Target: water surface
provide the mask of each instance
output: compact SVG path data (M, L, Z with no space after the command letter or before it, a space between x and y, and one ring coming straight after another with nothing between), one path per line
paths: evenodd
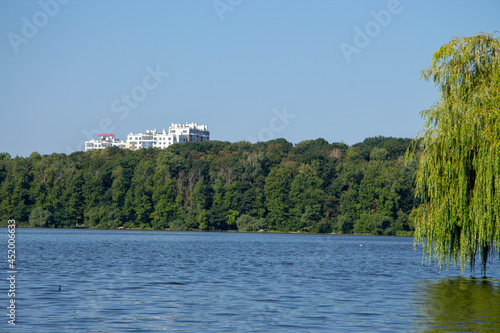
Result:
M422 266L421 250L413 251L413 238L321 235L177 232L80 230L17 229L17 259L16 328L9 327L6 316L0 324L0 331L23 332L145 332L149 331L188 332L344 332L360 331L381 332L408 331L470 331L500 329L500 282L482 281L459 278L459 269L440 270L435 266ZM488 275L500 278L500 261L496 259L488 266ZM0 303L8 305L7 282L2 284ZM0 228L1 238L0 248L7 249L7 230ZM2 272L6 272L8 262L4 261Z

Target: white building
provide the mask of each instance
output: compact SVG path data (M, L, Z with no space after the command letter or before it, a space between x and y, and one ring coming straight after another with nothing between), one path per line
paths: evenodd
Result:
M129 133L126 140L122 141L114 139L114 135L101 136L100 141L93 139L86 142L85 151L96 149L103 149L109 146L115 145L124 148L134 150L150 147L164 149L175 143L196 142L200 142L209 141L209 131L207 125L199 125L196 123L176 124L172 123L168 132L164 130L158 133L156 129L140 133ZM105 140L111 140L111 138L116 141L102 142L103 138L109 138Z
M162 132L157 132L157 130L148 130L142 133L129 133L126 140L128 145L127 148L134 150L142 148L151 148L149 147L164 149L175 143L198 142L209 141L209 133L207 125L199 125L196 123L176 124L172 123L167 133L164 128Z
M146 132L142 133L129 133L126 140L127 144L126 148L134 150L142 148L146 148L155 147L154 143L157 139L156 134L157 136L157 134L156 130L147 130Z
M169 129L169 133L178 138L178 142L182 142L181 139L184 138L189 142L198 142L209 141L209 133L207 125L199 125L196 123L176 124L172 123L171 127Z
M108 147L116 146L120 148L126 148L126 141L123 140L121 141L115 138L115 134L98 134L99 138L100 139L92 139L85 142L85 151L100 149L104 149Z

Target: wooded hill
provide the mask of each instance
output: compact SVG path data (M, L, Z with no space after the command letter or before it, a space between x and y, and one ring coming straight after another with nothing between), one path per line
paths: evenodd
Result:
M233 143L217 141L198 143L175 144L164 150L148 149L133 151L118 148L66 154L41 155L35 152L26 158L20 157L13 158L7 153L0 153L0 219L5 225L9 219L39 227L66 227L84 224L97 228L144 228L180 230L226 230L257 231L261 229L285 232L289 231L385 234L412 234L411 212L418 204L414 196L414 177L418 161L405 166L404 153L412 140L399 138L373 137L351 146L340 143L329 143L323 139L305 141L295 145L282 139L253 144L246 142Z

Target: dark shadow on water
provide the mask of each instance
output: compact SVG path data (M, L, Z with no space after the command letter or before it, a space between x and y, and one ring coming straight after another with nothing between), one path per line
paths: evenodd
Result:
M416 287L418 288L416 303L418 316L416 322L417 331L430 332L483 332L496 331L500 332L500 280L473 279L463 278L450 278L437 281L427 281L419 283Z

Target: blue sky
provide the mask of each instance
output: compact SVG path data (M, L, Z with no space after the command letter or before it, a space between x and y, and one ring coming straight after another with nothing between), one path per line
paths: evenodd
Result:
M430 65L433 52L452 38L500 30L500 1L401 1L197 0L98 1L94 0L0 0L0 152L7 152L14 156L29 156L34 150L44 154L72 152L83 148L83 141L100 133L113 133L124 139L127 133L166 128L172 123L197 122L207 124L213 140L254 142L282 137L294 143L317 138L353 144L371 136L416 137L423 124L418 112L432 106L439 96L433 84L420 80L420 71Z

